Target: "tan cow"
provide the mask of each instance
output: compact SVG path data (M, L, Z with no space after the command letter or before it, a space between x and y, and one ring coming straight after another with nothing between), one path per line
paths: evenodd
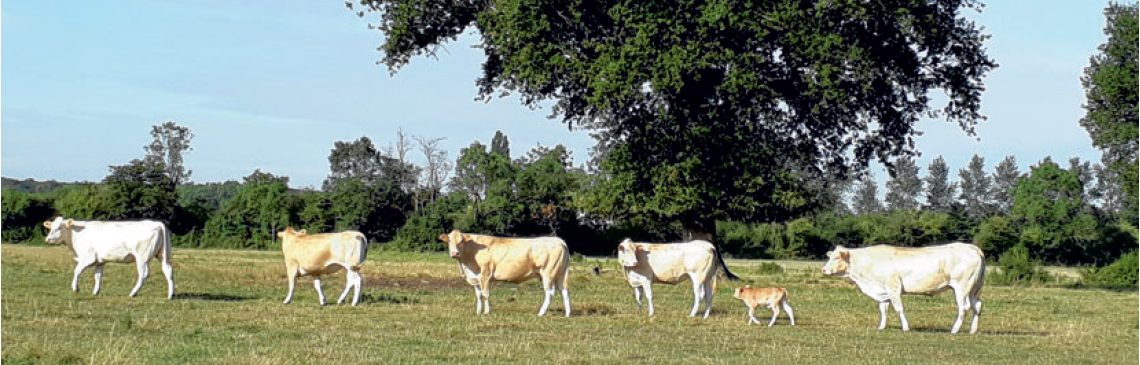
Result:
M739 287L734 290L734 298L742 300L749 309L748 315L749 319L748 324L757 323L761 323L754 315L755 309L759 306L763 305L771 309L773 313L772 317L768 325L770 327L774 324L780 312L780 307L783 307L788 314L791 326L795 326L794 313L788 298L787 290L783 288L763 288Z
M710 312L715 286L717 270L723 268L728 278L734 280L738 278L728 270L719 252L710 242L699 240L683 243L654 244L650 243L636 243L627 238L618 245L618 259L623 268L628 282L633 287L636 301L641 307L641 291L644 291L648 304L648 315L652 316L654 312L651 283L675 284L687 280L693 281L694 301L690 316L696 315L702 301L706 302L704 317L707 318Z
M368 249L367 239L362 233L355 231L345 231L337 233L318 234L308 235L306 230L294 231L292 226L277 234L282 240L282 248L284 255L289 288L284 304L290 303L294 293L296 278L302 276L309 275L314 278L314 285L319 296L319 302L323 307L325 300L321 284L321 276L335 273L342 269L347 269L346 286L337 303L342 304L350 290L356 288L352 305L357 306L361 298L362 278L359 271L366 258Z
M571 310L568 288L570 257L568 248L564 241L556 237L528 238L506 238L482 235L466 234L454 229L448 234L440 235L439 239L448 243L450 257L457 260L467 282L474 287L477 301L476 313L490 313L489 290L491 281L519 283L536 278L541 278L545 294L543 303L537 315L542 316L546 313L556 289L560 290L564 303L565 316L570 317Z
M886 327L886 314L888 305L892 305L899 315L903 331L909 331L909 325L905 316L901 295L906 294L934 295L953 288L958 314L950 333L958 332L966 311L974 310L970 333L976 333L982 302L979 297L983 285L985 273L984 254L976 245L965 243L953 243L943 245L916 248L881 245L852 249L839 246L827 253L829 260L821 270L824 275L851 278L862 292L878 302L881 318L878 330Z

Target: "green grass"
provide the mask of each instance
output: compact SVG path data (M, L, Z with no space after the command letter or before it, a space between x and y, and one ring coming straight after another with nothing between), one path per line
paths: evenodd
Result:
M135 278L134 265L109 265L105 271L103 292L92 297L93 278L89 270L81 279L80 293L69 292L73 260L63 247L2 245L2 354L4 363L213 363L270 364L293 363L523 362L615 363L620 362L673 363L926 363L1135 363L1138 356L1138 297L1136 292L987 286L983 292L985 305L978 335L947 333L956 313L950 295L904 297L912 332L902 333L893 311L886 330L877 331L877 306L846 281L818 275L819 262L781 262L782 274L751 261L729 260L733 270L754 286L787 286L799 325L791 328L782 314L775 327L747 326L744 305L731 297L731 287L743 284L720 281L710 319L688 318L692 297L690 284L654 286L658 313L650 319L636 305L613 260L588 258L573 265L571 288L574 316L563 319L561 300L557 296L546 318L535 316L543 296L537 282L493 285L491 315L474 316L474 293L461 278L455 263L443 254L412 254L374 250L364 270L365 294L361 306L317 306L310 279L300 279L293 304L283 306L286 284L280 252L221 250L175 250L177 299L165 300L165 283L156 263L152 263L151 276L137 298L126 298ZM343 275L325 280L325 293L333 301L343 288ZM603 270L599 278L591 272L596 264Z

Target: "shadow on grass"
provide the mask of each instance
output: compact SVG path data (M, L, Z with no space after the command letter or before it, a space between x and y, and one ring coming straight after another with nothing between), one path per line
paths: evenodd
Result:
M419 304L419 300L405 295L393 294L380 292L382 293L363 293L361 296L361 303L367 304L376 303L401 304ZM346 302L350 300L350 298L346 298Z
M968 326L964 326L956 335L969 336L978 336L982 335L997 336L1023 336L1046 337L1050 336L1052 333L1041 331L1019 331L1013 330L987 331L980 328L977 333L971 334L970 335ZM922 328L912 327L910 332L925 333L939 333L950 334L950 330L949 327L943 328ZM891 329L889 326L887 330Z
M201 293L178 293L174 295L174 299L196 300L230 302L234 302L250 300L256 298L241 296L223 294Z

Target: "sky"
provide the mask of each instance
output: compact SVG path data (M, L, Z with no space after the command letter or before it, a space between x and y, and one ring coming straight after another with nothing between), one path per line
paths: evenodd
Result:
M549 108L531 110L512 97L477 102L475 81L484 58L471 32L446 45L436 58L418 57L394 75L377 63L382 34L367 27L378 15L360 19L340 1L292 1L274 2L207 0L80 2L8 1L0 6L0 177L65 181L101 181L110 168L143 157L151 126L171 121L190 128L195 135L183 160L195 183L239 180L256 170L290 177L291 188L319 187L329 172L328 156L335 142L368 137L380 148L393 144L398 130L417 137L446 138L440 145L452 160L475 140L487 145L497 130L508 136L513 157L534 147L562 144L574 152L574 163L583 164L594 141L585 130L570 130L558 120L548 119ZM988 53L1000 66L986 77L981 112L988 117L973 138L945 120L924 120L916 127L924 133L916 139L922 176L931 160L942 155L953 172L965 168L974 154L985 158L987 172L1006 156L1014 156L1022 173L1048 155L1065 166L1070 157L1099 162L1100 154L1078 121L1083 115L1084 90L1078 79L1104 40L1104 1L1045 1L1029 3L991 0L980 14L964 11L993 37L985 44Z

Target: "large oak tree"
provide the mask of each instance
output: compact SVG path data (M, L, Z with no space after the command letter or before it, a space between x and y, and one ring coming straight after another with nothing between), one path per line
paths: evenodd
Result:
M809 211L820 202L816 181L863 170L874 159L889 163L898 157L915 155L915 124L921 117L934 114L959 125L969 135L982 117L979 112L983 76L996 65L986 54L982 42L988 37L960 12L983 7L975 0L802 1L490 0L362 0L349 6L372 18L383 37L381 60L393 73L419 55L434 56L441 46L473 27L481 37L479 46L487 56L477 82L480 98L516 92L527 107L552 104L552 115L571 127L592 129L608 152L602 166L606 178L596 187L596 199L586 199L593 211L620 218L680 222L693 232L711 232L716 220L778 221ZM932 108L930 91L941 90L946 96L946 105Z

